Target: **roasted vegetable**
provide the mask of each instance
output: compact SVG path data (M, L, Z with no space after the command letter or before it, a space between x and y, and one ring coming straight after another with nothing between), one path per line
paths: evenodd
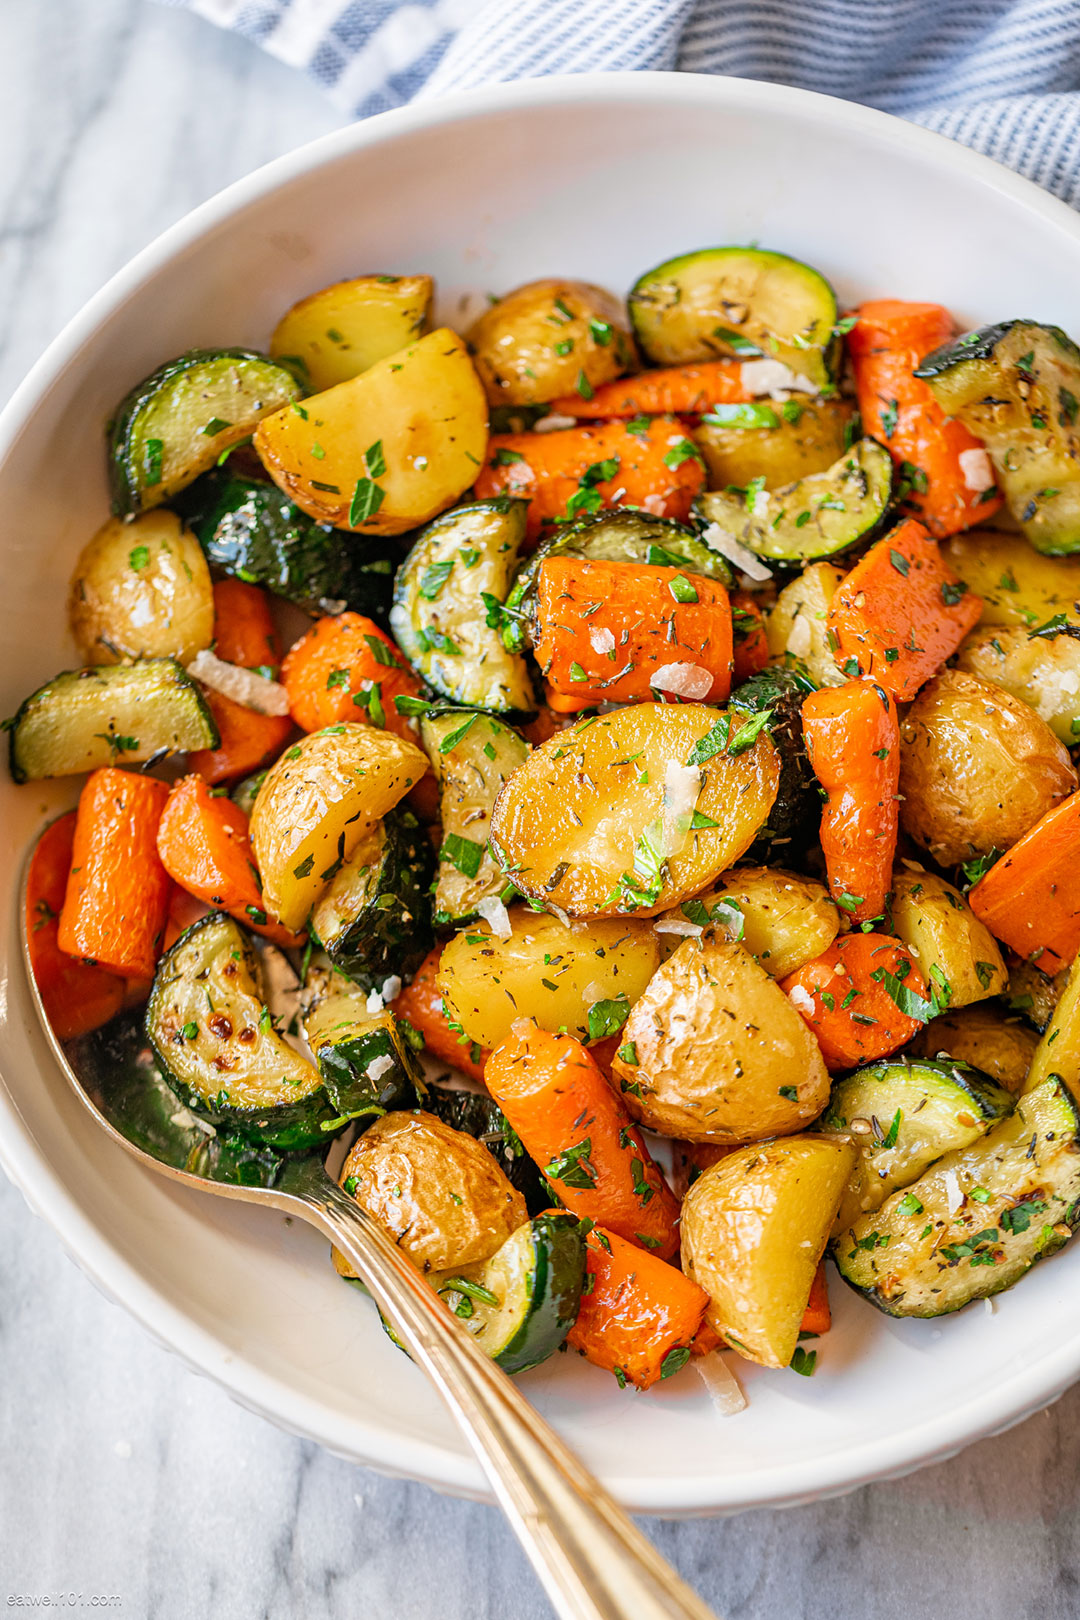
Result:
M111 664L135 657L174 657L184 665L213 639L214 605L209 571L196 539L172 512L153 510L127 523L111 518L82 549L74 572L69 602L70 626L83 657L91 664Z
M807 755L825 798L820 825L821 846L831 895L860 924L870 926L882 916L890 885L898 828L899 735L896 708L888 692L874 682L853 680L840 687L812 691L802 702L802 719Z
M72 862L76 812L72 811L57 818L45 827L37 839L27 872L24 902L23 927L30 972L50 1027L61 1042L91 1033L114 1018L125 1001L126 981L94 963L69 955L58 947L58 929Z
M775 980L786 976L821 954L833 943L841 924L838 910L822 883L780 868L739 866L722 875L713 889L686 901L676 911L657 920L656 931L664 936L672 925L681 933L711 927L722 937L741 944Z
M982 601L981 624L1015 626L1033 630L1060 615L1066 622L1080 624L1080 559L1045 557L1030 547L1018 543L1016 535L990 530L972 530L952 537L942 545L942 554L950 567Z
M343 1120L359 1120L362 1128L387 1111L412 1107L424 1102L427 1090L419 1063L394 1013L388 1009L372 1014L367 1009L367 997L347 981L331 973L315 969L305 985L303 1032L314 1056L328 1097Z
M568 1335L568 1344L595 1365L614 1374L622 1388L628 1383L643 1390L677 1372L688 1360L709 1298L703 1289L672 1265L601 1227L594 1227L586 1237L588 1276L576 1322Z
M813 684L820 687L841 685L848 677L838 668L829 637L828 614L843 574L839 568L826 563L813 563L781 591L768 616L766 629L770 651L775 658L784 657L805 669Z
M786 977L780 984L815 1036L822 1055L832 1073L898 1052L936 1010L936 1002L929 1000L929 987L909 950L890 935L861 931L840 936L818 957Z
M814 685L800 668L774 665L754 674L734 689L730 707L749 716L768 713L767 729L780 758L780 777L776 799L764 827L748 853L764 860L773 855L783 861L815 839L821 812L821 800L803 736L802 703Z
M367 824L358 841L312 909L311 929L336 968L367 989L379 986L389 977L409 978L422 961L432 943L430 885L435 863L429 839L411 812L399 806L378 821Z
M443 834L434 899L435 921L440 925L467 922L477 915L482 902L498 899L508 882L489 854L487 840L492 810L498 793L527 757L530 749L518 733L497 719L463 710L448 709L431 712L421 720L421 740L439 785L439 811Z
M1047 1026L1033 1053L1023 1089L1029 1093L1050 1078L1061 1079L1075 1099L1080 1101L1080 972L1075 961L1058 979L1063 981L1060 994Z
M585 282L548 279L528 283L502 296L475 321L467 334L468 346L492 404L514 406L541 403L578 390L584 396L633 366L635 351L621 303L602 288Z
M1054 625L1042 632L996 625L982 628L969 637L960 648L955 666L1001 688L1030 706L1066 746L1073 746L1080 738L1080 626L1070 624Z
M550 1190L539 1168L527 1152L497 1103L484 1092L453 1089L443 1085L432 1084L427 1087L423 1107L453 1129L474 1137L491 1153L511 1184L521 1193L532 1217L550 1208L552 1200Z
M1005 992L1009 976L996 941L956 888L932 873L908 868L894 872L890 908L894 931L914 956L926 978L943 989L948 1007L954 1010Z
M850 400L797 395L775 404L763 399L749 404L724 404L711 406L692 433L706 461L709 489L723 490L732 485L744 487L761 477L768 492L829 471L850 447L854 408Z
M426 331L433 294L433 278L425 275L367 275L332 284L300 300L289 309L275 328L270 345L271 354L290 364L299 363L312 391L322 391L349 379L400 350Z
M933 1019L917 1033L906 1049L908 1055L961 1063L980 1070L1009 1092L1014 1093L1022 1089L1038 1042L1036 1034L1015 1015L1009 1016L995 1003L979 1002L954 1012L948 1011Z

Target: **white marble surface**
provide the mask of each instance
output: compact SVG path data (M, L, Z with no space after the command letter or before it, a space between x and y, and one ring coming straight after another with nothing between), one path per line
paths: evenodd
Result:
M117 1597L121 1612L149 1620L338 1620L548 1620L550 1613L497 1513L360 1471L255 1419L185 1370L93 1290L10 1186L0 1181L5 1241L0 1247L0 1606L43 1593ZM0 58L6 67L0 142L0 397L4 399L58 328L117 266L172 220L235 177L338 122L314 88L200 21L140 0L0 0ZM937 1468L812 1507L715 1521L649 1525L662 1549L729 1620L1073 1620L1080 1615L1080 1388L1049 1411Z

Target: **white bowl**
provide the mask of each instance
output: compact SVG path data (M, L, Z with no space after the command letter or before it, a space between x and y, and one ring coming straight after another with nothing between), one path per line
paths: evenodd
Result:
M672 74L630 74L531 81L415 106L330 135L234 186L165 234L110 283L54 343L0 420L0 508L4 521L0 606L5 711L75 656L63 623L67 580L77 550L106 513L102 422L125 390L162 360L196 345L263 345L281 312L298 297L342 276L378 269L435 272L445 319L454 323L461 297L559 272L623 289L646 267L698 245L755 240L804 257L831 277L842 299L889 294L945 302L965 323L1027 314L1080 333L1080 219L1029 183L945 140L856 105L765 84ZM317 1235L272 1215L171 1187L89 1128L40 1035L24 982L14 923L19 864L44 815L74 800L71 783L14 787L3 772L0 801L6 951L0 988L0 1161L90 1276L193 1367L216 1378L247 1406L357 1462L480 1496L481 1476L432 1390L382 1333L370 1304L336 1279ZM890 1322L830 1278L835 1320L813 1379L747 1369L748 1410L720 1421L691 1373L640 1397L573 1356L559 1356L522 1380L530 1396L623 1501L639 1509L682 1514L806 1500L943 1457L1051 1401L1080 1373L1080 1245L1034 1270L992 1313L979 1306L939 1323Z

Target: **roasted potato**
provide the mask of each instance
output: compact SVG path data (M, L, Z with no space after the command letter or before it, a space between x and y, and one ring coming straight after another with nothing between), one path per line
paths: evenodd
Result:
M788 654L798 659L819 686L840 686L848 679L837 666L828 642L827 614L844 572L830 563L818 562L805 567L799 577L781 591L767 617L766 630L770 652L776 659Z
M893 877L891 912L896 936L910 949L928 982L934 981L940 990L948 986L949 1008L957 1009L1004 992L1009 978L998 944L983 923L974 914L959 891L943 879L929 872L898 868Z
M488 1049L506 1042L516 1019L533 1018L539 1027L557 1033L561 1028L581 1040L589 1040L589 1009L598 1003L623 998L632 1006L645 989L661 958L657 938L646 922L626 919L568 923L520 905L509 908L511 938L500 939L485 921L475 923L453 937L442 951L437 979L448 1013L469 1039Z
M830 1083L818 1044L790 1000L742 945L723 940L710 930L698 939L687 939L655 973L623 1028L623 1042L612 1066L629 1111L650 1129L689 1141L745 1142L796 1131L819 1115L828 1099Z
M1038 1042L1037 1035L1016 1016L1007 1016L998 1005L983 1002L954 1011L947 1011L924 1026L905 1049L907 1054L932 1058L944 1057L966 1063L988 1075L1013 1094L1022 1089Z
M433 292L433 279L426 275L368 275L335 283L300 300L287 311L273 333L269 350L273 357L301 360L311 392L318 393L351 378L398 351L427 330Z
M682 1269L709 1293L706 1321L739 1353L765 1366L782 1369L791 1363L815 1272L856 1157L845 1140L805 1135L743 1148L703 1172L690 1189L682 1207Z
M492 405L527 405L543 403L579 391L579 384L591 390L620 376L635 364L635 349L623 304L602 288L583 282L546 279L525 284L505 295L475 321L467 335L468 346Z
M269 910L291 929L300 929L316 899L364 836L428 771L428 760L419 747L383 729L361 723L345 723L311 733L289 748L267 772L258 790L251 815L250 834Z
M263 418L255 432L254 445L271 479L311 517L334 526L370 534L395 535L428 521L453 503L472 484L487 452L487 405L480 381L460 337L443 327L347 381Z
M707 488L724 491L729 485L747 486L753 478L764 477L767 491L827 470L840 458L846 448L847 428L854 415L854 402L840 398L823 399L802 395L792 397L781 406L759 400L749 407L720 407L703 417L692 435L703 454L708 471ZM753 420L772 416L771 426L729 426L723 416L742 411Z
M366 1212L389 1232L417 1267L427 1273L487 1260L529 1218L524 1199L482 1143L424 1111L392 1112L375 1121L355 1142L338 1178ZM334 1262L341 1275L356 1276L349 1262L335 1249Z
M677 945L679 933L688 934L692 928L712 925L719 937L740 942L774 979L781 979L824 952L839 933L839 912L823 883L777 867L736 867L723 875L715 886L657 920L656 929L672 951Z
M981 628L961 646L956 666L999 686L1032 708L1067 746L1074 744L1080 735L1080 639L1065 632L1051 637L1033 637L1027 629L997 625L989 629Z
M903 829L942 865L952 865L993 850L1007 850L1054 805L1077 788L1078 778L1067 752L1040 717L1006 691L964 671L946 669L923 688L901 722L900 819Z
M779 755L766 730L748 747L730 753L725 739L734 741L746 718L697 704L639 703L579 722L537 747L499 793L492 816L490 839L492 851L522 893L576 917L658 914L705 888L748 848L773 807L779 781Z
M1029 630L1062 612L1069 621L1080 624L1080 558L1043 556L1018 535L975 529L951 536L941 543L944 560L983 602L981 624L1014 626Z
M172 656L186 666L199 651L210 647L214 633L214 599L208 567L199 541L174 512L154 508L127 522L115 517L104 524L81 551L73 576L69 602L71 629L87 664L115 664L126 658Z

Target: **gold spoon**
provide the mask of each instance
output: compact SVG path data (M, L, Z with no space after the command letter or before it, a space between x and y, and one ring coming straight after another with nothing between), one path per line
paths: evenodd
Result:
M445 1306L389 1236L333 1179L316 1158L287 1160L274 1188L223 1183L154 1157L123 1135L100 1111L102 1068L83 1059L78 1073L70 1052L52 1032L30 966L24 879L19 918L24 958L35 1007L57 1062L94 1124L148 1169L201 1192L262 1205L310 1222L347 1255L413 1357L442 1394L474 1451L501 1505L558 1614L568 1620L715 1620L711 1612L657 1552L654 1547Z

